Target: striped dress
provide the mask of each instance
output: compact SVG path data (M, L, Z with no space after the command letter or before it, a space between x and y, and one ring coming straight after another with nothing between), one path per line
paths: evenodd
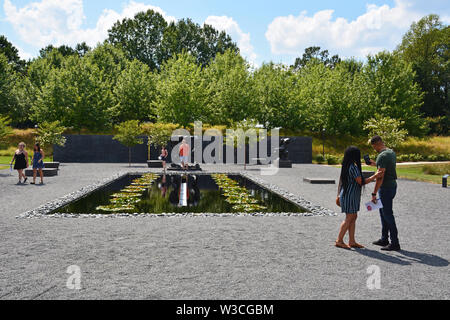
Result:
M343 214L344 213L351 214L355 214L360 211L361 193L361 186L356 182L355 178L362 176L358 168L355 164L349 166L348 183L347 188L345 194L343 189L341 190L340 195L340 201Z

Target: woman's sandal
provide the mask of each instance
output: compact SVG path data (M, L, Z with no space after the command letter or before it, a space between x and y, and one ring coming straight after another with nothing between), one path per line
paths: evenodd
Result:
M335 246L338 248L346 249L350 249L352 248L348 245L342 242L343 243L341 243L337 241L336 240Z
M364 249L365 248L364 246L357 243L353 244L348 245L352 248L360 249Z

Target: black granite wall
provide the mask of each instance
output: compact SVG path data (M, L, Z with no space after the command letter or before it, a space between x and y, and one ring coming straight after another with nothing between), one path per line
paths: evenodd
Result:
M65 147L54 146L54 161L65 163L128 163L128 148L118 142L110 135L66 135L67 142ZM289 159L294 163L299 164L312 163L312 138L308 137L291 137L291 142L288 147L289 153ZM147 146L147 137L142 137L144 143L131 148L131 163L146 163L148 151ZM151 150L152 160L156 160L160 154L158 150L152 146ZM233 151L228 146L223 146L223 158L225 162L227 152ZM202 142L203 149L211 142ZM247 145L247 161L249 164L249 154ZM170 146L168 148L170 156L172 146ZM267 147L270 149L270 139ZM173 142L173 147L178 143ZM238 151L234 149L235 155Z

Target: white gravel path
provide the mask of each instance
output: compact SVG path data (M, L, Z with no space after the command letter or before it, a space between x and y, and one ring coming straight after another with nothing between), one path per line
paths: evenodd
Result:
M125 164L67 164L62 166L59 177L48 178L45 186L16 186L16 177L10 177L7 169L0 172L0 299L283 299L450 299L450 190L431 184L400 180L395 208L403 251L399 253L383 253L369 243L379 238L380 224L377 214L361 213L357 231L358 240L369 247L365 250L343 251L333 247L342 217L199 217L148 219L139 218L115 219L15 219L18 215L118 172L129 170ZM339 169L310 165L299 165L292 169L282 169L278 175L261 177L256 170L249 173L330 209L337 210L334 204L336 186L316 186L303 183L303 177L338 177ZM80 265L82 290L77 291L66 289L66 282L69 276L65 271L69 265ZM372 265L380 266L381 273L381 290L372 291L367 288L367 268ZM208 166L207 170L219 171L242 170L240 166L228 167Z

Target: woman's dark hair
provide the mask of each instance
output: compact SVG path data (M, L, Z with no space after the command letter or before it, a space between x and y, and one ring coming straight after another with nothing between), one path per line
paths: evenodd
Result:
M41 151L40 144L38 143L36 143L35 146L36 149L37 147L37 151L40 152Z
M342 164L341 174L340 179L341 190L344 190L344 194L346 193L348 184L349 169L352 164L356 164L358 168L361 175L362 181L362 185L365 185L365 180L362 174L361 156L361 152L357 147L353 146L351 146L345 151L344 158Z

